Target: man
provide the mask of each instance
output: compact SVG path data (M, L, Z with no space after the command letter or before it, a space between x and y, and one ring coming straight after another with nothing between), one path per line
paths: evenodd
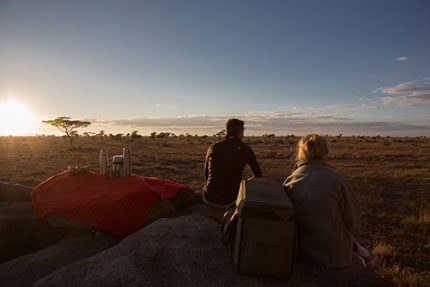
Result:
M206 156L204 171L207 183L203 189L202 198L203 202L214 207L223 208L227 207L227 205L236 200L244 168L246 164L250 165L253 173L254 177L262 177L262 172L252 148L242 142L244 135L244 121L236 119L229 119L226 124L226 136L225 140L212 144L208 149Z

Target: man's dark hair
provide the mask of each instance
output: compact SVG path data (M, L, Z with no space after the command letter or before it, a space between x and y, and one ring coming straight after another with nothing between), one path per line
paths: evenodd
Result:
M227 137L228 136L237 136L238 133L244 129L244 121L237 119L229 119L226 124L226 128L225 128Z

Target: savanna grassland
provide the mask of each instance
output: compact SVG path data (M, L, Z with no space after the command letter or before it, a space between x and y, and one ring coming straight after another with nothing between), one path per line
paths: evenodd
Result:
M350 137L329 137L331 152L329 162L345 175L361 200L363 213L362 220L362 231L358 238L363 245L371 248L381 256L380 266L376 268L378 273L391 279L400 286L430 286L430 138ZM204 184L203 169L205 155L208 145L219 140L215 137L172 137L161 139L145 137L140 138L76 137L73 147L62 137L0 137L0 182L13 182L34 186L51 176L64 170L70 165L89 166L96 172L99 168L99 152L100 148L109 149L109 155L121 154L124 146L131 147L132 154L133 172L137 174L178 180L189 184L195 191L199 191ZM281 183L289 174L294 164L293 157L298 137L251 137L244 140L254 149L268 182ZM250 176L250 171L246 168L245 177Z

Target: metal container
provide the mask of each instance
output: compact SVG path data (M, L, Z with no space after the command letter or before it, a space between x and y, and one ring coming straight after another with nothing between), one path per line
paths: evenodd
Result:
M114 170L109 168L107 174L109 179L113 179L114 177Z
M123 150L123 159L124 171L124 175L127 176L131 175L131 157L130 148L126 147L124 147Z
M123 155L117 155L113 156L113 168L116 177L120 177L124 176L124 159Z
M123 155L114 155L113 158L113 164L122 164L124 163L124 159Z
M105 173L107 168L107 158L106 151L102 149L101 151L100 149L100 173Z

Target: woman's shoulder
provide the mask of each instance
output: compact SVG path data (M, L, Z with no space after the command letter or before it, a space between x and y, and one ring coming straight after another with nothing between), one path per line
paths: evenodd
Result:
M331 171L334 173L339 173L336 169L336 168L331 165L324 160L318 160L320 159L316 160L304 161L299 161L295 164L294 169L293 171L298 170L309 170L307 169L314 170L324 170Z
M296 163L292 172L288 178L294 178L301 177L299 178L308 177L319 177L328 179L329 178L339 180L341 180L342 174L335 168L326 162L322 160L314 160L310 161L304 161Z

